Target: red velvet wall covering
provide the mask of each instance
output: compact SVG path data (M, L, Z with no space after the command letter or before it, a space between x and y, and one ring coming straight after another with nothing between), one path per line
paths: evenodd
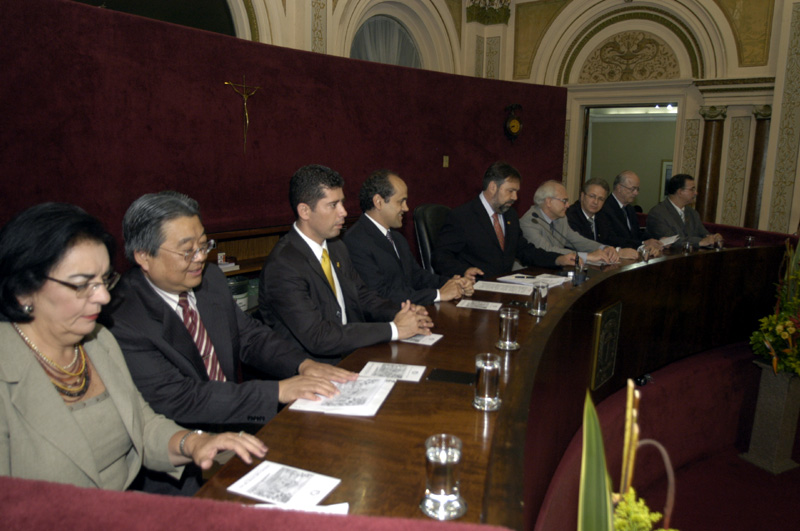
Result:
M351 216L359 213L357 195L361 182L372 171L386 166L396 170L409 184L411 208L426 201L457 205L477 194L484 169L499 158L516 166L524 175L519 211L529 207L537 182L561 176L566 89L496 81L394 67L275 47L163 23L62 0L3 0L0 4L0 61L3 82L0 86L0 163L2 170L0 224L29 205L48 200L74 202L102 219L118 238L122 215L133 199L146 192L175 188L199 200L208 232L279 225L294 220L287 200L289 176L302 164L321 163L338 170L346 180L346 205ZM522 104L523 133L513 145L503 134L504 108L511 103ZM243 100L225 81L241 83L244 75L248 85L261 87L248 101L250 119L246 154L243 150ZM450 168L442 168L443 155L450 156ZM413 234L409 215L405 233Z

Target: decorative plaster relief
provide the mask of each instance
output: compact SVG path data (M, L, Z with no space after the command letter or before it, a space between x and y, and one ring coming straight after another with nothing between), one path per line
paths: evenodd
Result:
M681 173L695 175L697 167L697 162L699 139L700 123L700 119L689 119L685 121L685 127L683 148Z
M753 114L757 120L766 120L771 119L772 111L772 105L764 105L760 106L754 107Z
M553 21L570 0L540 0L542 1L517 4L515 8L514 43L514 66L513 79L517 80L530 78L534 58L543 38Z
M617 34L604 41L588 56L580 73L578 83L585 84L610 82L675 79L681 75L676 55L666 42L652 33L640 31L630 31Z
M769 56L769 48L771 33L771 24L773 16L774 0L715 0L724 13L734 33L736 42L738 58L740 66L762 66L767 65Z
M499 79L500 51L501 37L490 37L486 39L486 79Z
M778 130L777 153L770 209L768 231L787 232L792 230L789 226L789 219L797 169L800 122L800 4L793 4L786 64L787 69L783 91L780 121Z
M327 27L327 9L326 0L312 0L312 23L311 27L312 33L312 42L311 51L321 53L326 53Z
M473 22L477 22L484 25L507 24L510 17L510 0L468 0L466 12L468 23Z
M605 14L604 18L594 21L594 26L587 26L574 38L567 51L563 54L558 74L558 84L563 85L571 82L573 67L582 50L591 40L598 33L606 28L619 23L635 23L640 20L644 20L664 26L664 30L673 33L682 43L689 58L691 70L691 77L696 79L705 77L705 67L699 43L693 33L684 22L671 13L661 9L636 5L631 7L625 7Z
M475 77L483 77L484 65L484 56L485 52L484 45L484 38L481 36L476 36L475 68Z
M727 155L727 160L724 184L722 223L730 225L739 225L743 202L744 186L746 175L751 122L750 116L732 118Z
M722 120L724 121L727 115L727 106L704 106L700 108L699 113L706 121L715 121Z

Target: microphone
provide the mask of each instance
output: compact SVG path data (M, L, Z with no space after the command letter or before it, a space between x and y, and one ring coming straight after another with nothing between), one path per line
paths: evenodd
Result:
M570 242L568 238L562 233L556 229L552 223L549 224L539 216L537 212L532 212L532 219L534 223L541 224L551 231L559 236L563 240L563 244L565 247L575 251L574 246Z
M532 212L532 221L535 223L540 224L546 227L554 233L561 237L564 243L562 244L567 248L571 249L576 252L575 263L575 268L572 280L573 285L576 286L581 284L586 280L587 276L585 268L586 264L582 263L577 251L564 234L557 230L552 223L549 224L539 216L537 212Z

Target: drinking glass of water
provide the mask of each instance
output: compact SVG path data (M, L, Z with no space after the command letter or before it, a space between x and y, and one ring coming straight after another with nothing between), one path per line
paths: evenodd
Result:
M495 346L502 350L517 350L520 346L517 340L517 333L519 321L519 310L516 308L504 307L499 310L499 338Z
M438 520L451 520L461 517L466 513L467 507L465 500L459 494L460 466L462 451L462 441L456 436L444 433L429 436L425 443L426 467L426 491L420 506L424 514Z
M487 411L495 411L501 406L499 383L500 385L501 360L499 355L491 353L484 353L476 355L476 370L475 393L473 405L476 409Z

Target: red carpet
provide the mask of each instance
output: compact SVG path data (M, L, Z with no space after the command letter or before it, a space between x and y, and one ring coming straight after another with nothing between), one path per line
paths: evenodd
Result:
M734 447L706 459L689 464L676 471L676 497L671 526L682 531L800 531L800 467L776 476L739 458L739 452ZM662 511L666 493L666 481L659 481L638 493L646 499L651 510Z

